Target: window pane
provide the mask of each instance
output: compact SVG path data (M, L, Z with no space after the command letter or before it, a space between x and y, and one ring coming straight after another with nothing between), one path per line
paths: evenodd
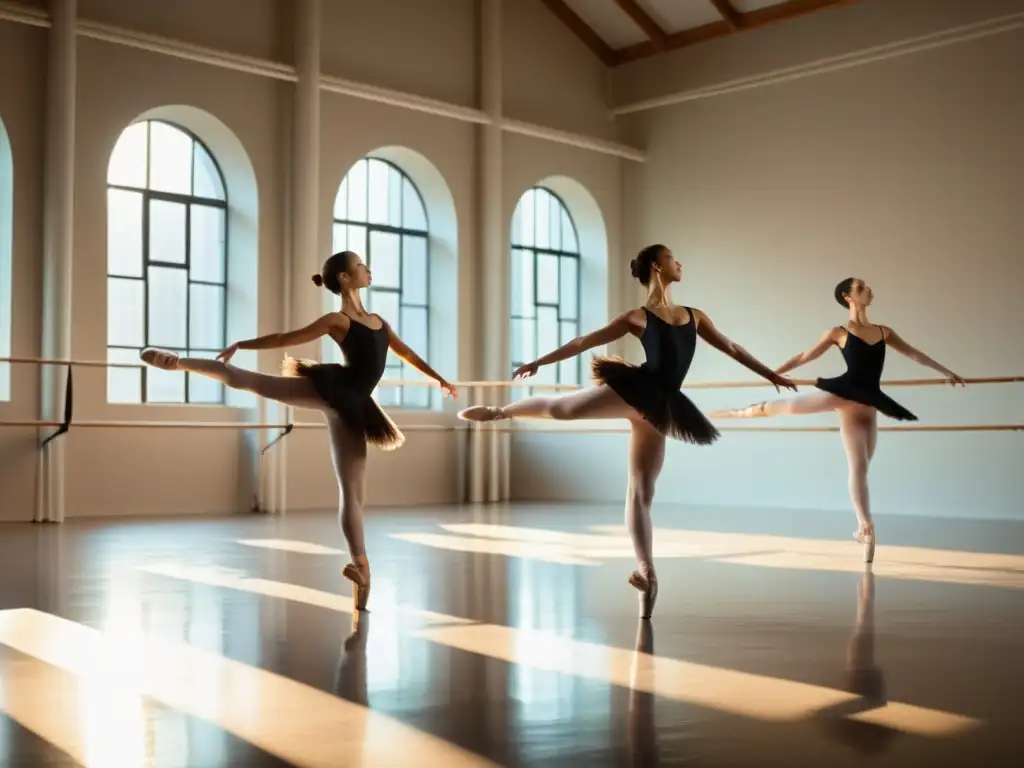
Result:
M344 220L348 218L348 189L349 183L347 175L342 181L337 192L334 204L334 210L333 215L335 219Z
M181 371L167 371L151 367L146 370L146 401L150 403L185 403L185 373ZM170 350L180 354L184 354L184 351Z
M542 355L559 347L559 333L557 309L550 307L538 307L537 314L537 322L538 338L537 345Z
M149 331L147 344L167 348L184 349L186 345L187 320L186 316L187 294L186 270L163 267L150 267L148 271L148 313Z
M141 122L129 126L123 131L114 148L109 161L107 179L108 184L134 187L141 189L146 187L147 159L147 123Z
M558 257L550 254L537 253L537 303L557 304L559 296L558 277Z
M512 252L511 276L512 294L511 311L513 315L532 317L535 311L534 296L533 252L515 249Z
M559 384L579 385L579 374L581 361L579 357L572 358L560 361L557 365L557 375Z
M410 304L427 304L428 290L427 251L428 242L426 237L418 236L403 236L402 267L401 285L404 297L404 301Z
M578 327L578 323L574 321L561 321L559 324L559 344L562 345L567 343L579 335Z
M565 319L576 319L578 315L578 300L579 282L578 269L579 263L576 257L561 256L559 260L560 264L559 287L559 302L560 318Z
M430 398L432 390L427 387L416 386L414 387L403 387L401 395L401 406L405 408L413 408L428 409L430 406Z
M376 391L376 399L381 406L390 407L399 405L401 396L402 387L379 387ZM401 367L387 366L382 379L402 379L402 371Z
M403 180L402 176L394 167L388 166L388 208L387 223L391 226L398 228L402 227L402 186Z
M108 318L108 344L117 346L140 347L145 345L144 331L145 319L145 284L143 280L108 278L107 310Z
M332 252L339 252L347 249L347 225L341 224L334 224L332 232Z
M191 183L192 179L192 138L179 129L164 123L154 121L150 123L150 165L149 188L154 190L187 195L192 193Z
M348 219L356 221L366 221L367 215L367 163L365 159L357 162L349 172L347 177L348 185Z
M562 221L561 228L563 241L562 242L562 250L569 252L578 253L579 249L574 227L572 222L564 208L561 215Z
M142 374L142 369L120 368L107 368L107 400L111 403L142 403L142 390L141 386ZM140 364L138 349L107 349L107 362Z
M552 195L549 195L550 210L549 219L549 229L550 235L549 240L551 249L559 250L562 248L561 231L561 214L562 206L558 199Z
M580 357L576 357L558 362L558 383L565 384L580 384L579 377L581 365ZM560 328L559 333L560 338L559 343L564 344L569 342L578 335L578 326L576 322L563 322L559 324Z
M217 286L194 284L189 287L191 292L189 308L190 319L189 332L189 345L194 348L221 350L225 345L225 332L224 328L225 314L225 289Z
M538 357L535 340L535 321L531 319L520 319L512 318L511 323L511 354L513 361L520 363L532 362Z
M365 226L353 225L349 225L348 230L347 249L356 253L365 258L367 254L366 240L367 232Z
M427 225L426 214L423 205L417 192L408 179L403 179L403 227L408 229L427 230Z
M429 360L428 353L428 309L419 307L401 307L400 335L404 342L425 360Z
M197 142L193 142L194 167L193 172L193 196L225 200L226 196L220 172L211 156L202 145Z
M520 212L520 227L519 236L514 241L525 246L534 245L534 202L535 190L531 189L524 193L518 205Z
M193 205L191 209L190 232L190 279L221 283L225 283L225 264L226 260L225 237L226 210L211 206Z
M388 224L388 207L389 199L388 188L389 166L378 160L367 160L369 173L368 220L373 223Z
M141 193L110 189L108 193L108 273L127 276L143 277L143 199Z
M186 208L184 204L159 200L150 200L149 234L149 260L179 264L185 264L186 226Z
M536 240L535 245L538 247L548 248L553 247L550 241L550 196L546 190L539 189L535 191L535 227L534 231Z
M369 301L370 311L379 315L393 327L396 333L402 334L399 310L399 293L376 290L369 290Z
M196 374L188 373L188 401L193 403L214 404L222 403L224 399L224 386L217 380ZM213 359L217 353L209 350L203 351L192 350L188 353L190 357Z
M382 287L395 288L400 287L400 261L399 257L400 239L399 235L387 232L370 231L369 267L372 273L373 285Z

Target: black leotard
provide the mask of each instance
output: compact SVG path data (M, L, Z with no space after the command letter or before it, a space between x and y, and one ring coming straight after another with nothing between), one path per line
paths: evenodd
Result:
M384 373L389 345L388 325L382 320L382 328L374 329L349 317L349 330L340 342L335 339L342 351L346 362L342 365L334 363L322 364L310 361L286 360L285 372L291 375L301 375L309 378L323 401L335 411L342 421L351 431L363 435L366 440L387 450L399 447L404 441L404 435L371 396Z
M592 374L596 381L606 384L659 431L670 437L697 444L709 444L719 437L719 432L680 389L687 374L695 352L697 335L695 313L691 308L687 308L691 320L683 325L671 325L645 307L646 325L640 338L647 361L638 367L615 358L597 357L591 363Z
M819 378L816 382L817 388L848 400L873 407L892 418L900 420L918 420L915 415L880 390L880 382L884 366L886 346L884 334L876 343L869 343L844 328L846 334L846 342L841 351L847 366L847 371L842 375L831 378Z

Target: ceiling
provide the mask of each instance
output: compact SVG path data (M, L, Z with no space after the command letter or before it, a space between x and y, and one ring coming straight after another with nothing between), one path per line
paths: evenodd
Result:
M776 23L826 9L850 4L858 0L542 0L549 10L579 38L608 66L615 66L708 40Z

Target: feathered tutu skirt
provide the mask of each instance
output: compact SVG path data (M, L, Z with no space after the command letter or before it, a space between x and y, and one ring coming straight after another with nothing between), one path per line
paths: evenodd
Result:
M398 449L404 442L405 436L368 392L354 380L353 371L346 365L285 358L281 368L283 375L307 377L312 383L318 395L337 415L350 432L363 436L368 442L384 450Z
M720 433L688 397L677 389L667 388L659 378L645 367L630 364L618 358L596 357L591 361L591 372L594 380L607 385L656 429L667 437L698 445L709 445L719 437Z
M877 386L866 385L853 382L844 376L829 378L818 378L816 382L817 388L848 400L872 407L893 419L909 421L916 421L918 417L887 395Z

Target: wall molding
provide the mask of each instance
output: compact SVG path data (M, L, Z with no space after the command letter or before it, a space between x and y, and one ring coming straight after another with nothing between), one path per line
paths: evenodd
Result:
M699 88L686 90L634 102L613 108L612 115L619 116L653 110L687 102L749 90L842 70L1004 33L1024 27L1024 11L979 22L962 25L937 32L908 38L895 42L866 48L859 51L822 58L817 60Z
M202 64L287 82L297 83L299 77L294 66L266 59L238 54L179 40L80 18L76 30L80 36L169 56ZM321 75L319 87L324 91L438 116L462 122L484 125L492 124L492 118L481 110L330 75ZM501 130L636 162L646 162L646 152L628 145L518 120L498 119ZM0 20L46 28L50 27L49 14L44 10L0 0Z

